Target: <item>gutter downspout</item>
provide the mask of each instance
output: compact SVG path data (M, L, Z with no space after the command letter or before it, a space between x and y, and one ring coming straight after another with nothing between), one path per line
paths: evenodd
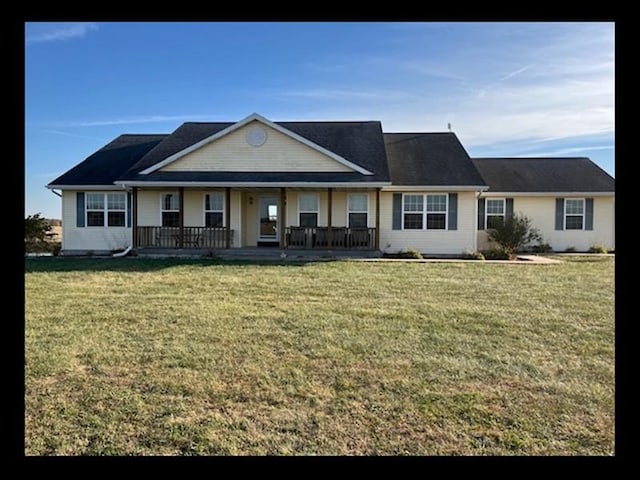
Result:
M122 252L112 254L112 257L116 258L119 257L123 257L127 255L132 249L132 246L129 246Z

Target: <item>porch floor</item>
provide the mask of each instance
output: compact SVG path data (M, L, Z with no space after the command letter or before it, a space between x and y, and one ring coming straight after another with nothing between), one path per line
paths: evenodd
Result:
M350 258L377 258L382 255L380 251L364 250L348 250L340 249L332 250L310 249L285 249L270 247L245 247L241 248L217 249L212 251L218 259L271 259L276 260L280 259L287 260L305 259ZM186 248L188 249L162 248L137 248L138 257L201 257L213 250L208 249Z

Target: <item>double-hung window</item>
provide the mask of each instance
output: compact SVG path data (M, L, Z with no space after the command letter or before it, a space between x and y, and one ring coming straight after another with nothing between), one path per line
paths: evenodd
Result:
M403 228L406 229L422 230L426 228L428 230L446 230L447 222L447 212L448 202L446 194L429 194L425 195L419 194L405 194L403 198Z
M220 193L212 193L210 194L205 194L205 227L223 227L223 195Z
M179 211L180 207L179 202L179 196L174 193L162 194L161 201L161 207L162 227L179 227Z
M318 227L318 222L319 200L318 194L305 194L301 193L298 197L299 209L299 226L304 227Z
M88 192L86 195L86 225L89 227L125 227L126 223L126 193L98 193Z
M348 198L348 219L350 228L366 228L368 225L368 194L350 194Z
M584 199L565 199L565 230L583 230L584 226L584 221L585 203Z
M491 229L495 228L504 222L505 216L505 199L487 199L486 202L486 222L485 220L486 229Z
M446 225L447 199L447 195L426 195L426 228L430 230L446 230Z
M403 202L403 229L423 229L424 195L404 195Z

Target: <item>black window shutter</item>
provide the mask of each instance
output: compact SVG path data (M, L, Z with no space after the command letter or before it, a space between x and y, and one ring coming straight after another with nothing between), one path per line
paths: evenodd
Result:
M555 217L555 230L564 230L564 198L556 198Z
M132 220L131 218L132 214L132 207L131 209L132 201L132 194L129 192L127 192L127 227L131 228Z
M448 216L448 230L457 230L457 225L458 201L457 203L458 197L458 193L449 193L448 204L449 209Z
M402 193L393 193L393 207L392 230L401 230L402 226Z
M77 218L77 227L85 227L85 192L77 192L76 196Z
M485 199L483 198L479 198L478 201L478 230L484 230L485 228Z
M593 230L593 198L586 198L585 201L585 230Z
M512 218L514 213L514 202L513 198L506 198L505 203L505 219Z

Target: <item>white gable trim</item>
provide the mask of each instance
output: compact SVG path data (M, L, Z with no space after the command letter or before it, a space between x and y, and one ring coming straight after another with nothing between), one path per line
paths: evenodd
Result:
M244 126L253 121L257 121L281 133L290 137L348 167L355 171L364 175L373 175L373 173L356 164L355 164L315 143L287 129L276 124L256 113L253 113L244 119L202 140L168 157L164 160L140 172L145 175L153 172L206 145Z

